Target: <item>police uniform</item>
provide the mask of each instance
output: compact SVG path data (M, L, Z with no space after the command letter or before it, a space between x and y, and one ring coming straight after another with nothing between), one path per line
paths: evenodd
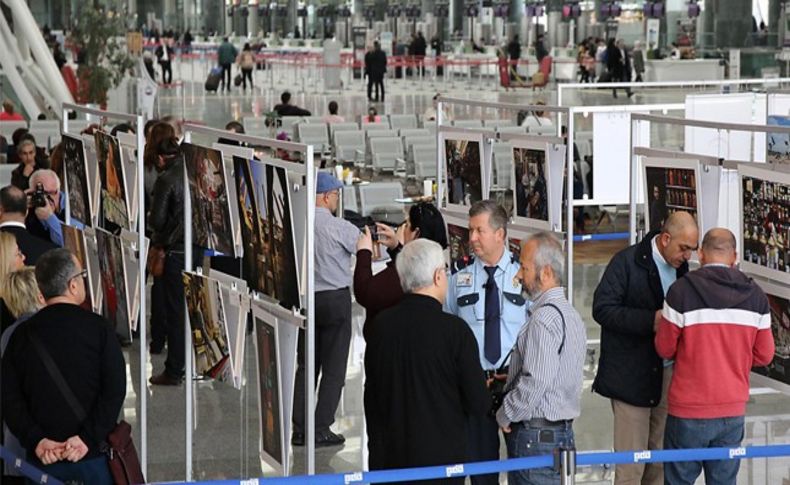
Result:
M485 355L485 340L486 290L489 278L486 266L480 259L471 257L461 262L454 262L453 267L458 271L449 279L447 295L444 307L445 311L461 318L471 327L478 344L480 364L488 376L505 364L509 353L515 343L520 330L527 320L526 313L529 307L529 303L522 294L522 285L516 278L520 265L518 259L506 248L496 266L493 276L497 286L500 307L499 314L500 353L496 362L490 362ZM470 461L499 460L499 441L498 426L493 416L470 417L469 428ZM498 484L498 476L495 474L472 477L472 484Z

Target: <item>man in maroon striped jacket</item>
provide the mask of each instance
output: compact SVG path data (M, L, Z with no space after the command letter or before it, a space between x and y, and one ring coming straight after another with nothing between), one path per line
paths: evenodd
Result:
M664 438L664 449L720 447L739 447L744 433L744 418L749 392L749 374L752 367L769 365L774 355L774 341L772 336L769 305L766 295L754 281L734 267L737 258L735 237L728 229L714 228L705 235L699 254L702 268L688 274L673 285L667 295L655 341L657 353L665 359L675 359L675 368L669 390L668 415ZM735 484L739 466L739 460L665 463L665 479L668 484L693 484L704 467L706 482L720 485Z

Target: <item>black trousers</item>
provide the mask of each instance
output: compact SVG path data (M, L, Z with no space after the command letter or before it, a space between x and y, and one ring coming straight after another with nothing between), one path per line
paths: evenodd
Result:
M231 86L231 64L221 64L220 66L223 72L221 78L222 87L230 92Z
M164 285L164 313L163 318L166 325L166 336L168 348L165 364L165 372L171 377L178 379L184 375L185 361L185 341L186 337L185 320L185 305L184 286L182 277L185 261L183 252L168 252L165 261L165 269L162 278Z
M367 96L369 100L373 99L371 95L372 95L373 86L375 85L375 92L376 94L375 101L384 101L384 97L385 95L383 77L373 76L368 76ZM379 99L379 89L381 93L381 97Z
M468 439L469 461L473 462L482 461L491 461L499 459L500 442L499 437L499 427L495 418L487 414L484 416L470 416L468 419ZM478 475L470 477L472 485L499 485L498 474L488 474L486 475Z
M151 341L150 347L154 350L162 349L166 343L167 335L167 324L166 295L166 284L164 276L153 278L153 284L151 290L151 312L150 323L151 331L150 335Z
M253 89L253 85L252 74L253 70L252 68L246 69L248 68L243 68L241 69L242 77L242 86L245 91L247 87L247 80L249 80L250 88Z
M315 293L315 350L317 394L316 419L316 432L326 432L333 423L345 381L351 334L351 296L348 287L338 290L324 291ZM305 333L300 331L297 359L298 363L295 382L293 418L294 433L305 433L305 384L306 365L305 356ZM320 374L320 386L318 384Z
M164 84L172 84L172 70L171 61L160 61L160 65L162 70L162 80Z

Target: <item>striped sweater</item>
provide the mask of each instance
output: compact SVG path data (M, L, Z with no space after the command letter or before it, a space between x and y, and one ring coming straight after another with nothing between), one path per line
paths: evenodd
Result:
M657 354L666 359L675 359L675 367L668 395L669 415L690 419L709 419L744 415L749 393L749 375L752 367L768 365L774 356L774 342L771 330L770 312L767 297L754 281L736 269L718 265L708 265L676 281L667 294L655 340Z

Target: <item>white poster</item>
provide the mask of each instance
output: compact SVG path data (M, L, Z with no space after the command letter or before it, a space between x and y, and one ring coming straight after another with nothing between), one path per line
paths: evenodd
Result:
M766 120L765 96L752 93L734 93L732 94L719 94L687 95L685 103L685 118L694 120L743 124L765 124ZM730 160L747 161L765 161L765 134L757 133L755 137L752 132L724 130L708 128L686 127L684 148L687 153L701 154Z
M660 30L660 19L656 18L648 18L646 25L646 38L647 42L648 50L653 50L658 47Z

